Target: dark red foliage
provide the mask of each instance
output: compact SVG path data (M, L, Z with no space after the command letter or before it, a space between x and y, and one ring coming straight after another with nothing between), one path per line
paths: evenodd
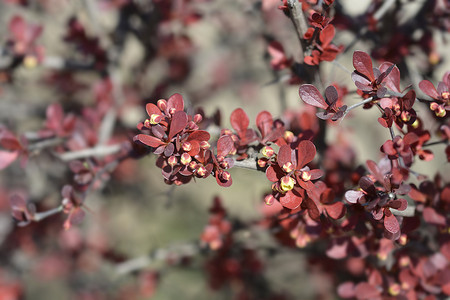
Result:
M363 176L359 182L360 190L350 190L345 193L345 198L349 203L356 204L358 203L363 206L365 210L370 212L375 220L383 220L384 227L387 232L387 236L390 236L396 239L400 236L400 226L398 220L392 213L391 208L401 211L405 210L407 207L407 200L396 197L407 194L409 190L408 186L401 183L402 179L396 179L392 173L385 173L379 168L375 162L371 161L367 161L367 165L373 176ZM377 183L381 185L374 185Z
M258 1L164 0L142 1L120 0L89 1L66 14L64 1L40 1L3 0L8 17L5 38L0 41L0 169L4 174L0 187L0 240L3 265L0 269L0 299L20 299L35 293L35 287L52 280L72 299L137 299L166 295L156 293L160 283L171 289L165 277L171 267L202 271L211 290L223 289L223 298L270 300L314 298L430 300L450 298L450 184L443 156L450 162L450 127L448 113L450 106L450 73L447 69L439 84L422 78L435 78L448 61L441 37L450 30L450 7L446 1L417 1L413 14L405 13L410 1L371 1L359 16L350 15L342 3L329 0L266 0ZM101 227L114 217L117 196L127 192L127 206L159 211L156 195L145 196L143 190L161 191L172 200L186 198L185 207L200 204L207 186L202 185L198 195L154 187L143 164L136 159L153 154L165 184L180 185L211 177L203 183L234 188L233 212L227 210L229 202L215 196L204 228L193 241L178 241L172 246L151 243L152 250L136 260L118 252ZM226 89L232 88L242 104L220 103L230 109L230 129L221 127L221 111L207 103ZM232 166L266 174L266 191L252 184L257 175L237 183L229 173ZM357 89L346 87L346 63L354 48L361 46L368 52L354 51L352 79ZM238 187L264 194L264 201L256 202L260 215L247 211L258 197L243 197ZM363 111L354 122L335 122L359 107L376 108L372 115ZM285 85L299 85L299 96L306 105L297 110ZM273 107L250 111L266 93L272 97ZM43 31L47 23L56 24L62 20L63 38L52 36L56 31ZM310 288L296 283L299 270L307 270ZM358 165L362 157L383 155L378 164L368 159L365 165ZM430 117L416 101L416 97L435 113ZM9 6L20 5L21 16L11 14ZM147 117L134 129L144 105ZM92 199L112 200L94 202L92 216L87 215ZM88 216L94 220L79 228L78 224ZM39 25L25 21L25 16L39 19ZM176 93L165 99L173 90L182 90L187 96ZM347 44L340 46L333 44L334 37ZM181 286L182 297L188 297L189 290ZM11 216L17 225L26 227L18 229L11 225ZM214 116L206 116L205 111L215 109ZM314 290L314 295L298 294L304 291ZM249 115L256 115L255 123L250 122ZM104 9L112 16L103 19ZM381 65L374 69L373 58ZM340 63L332 61L342 54ZM23 169L15 168L18 159ZM205 297L215 298L208 290Z
M435 112L436 116L441 117L446 116L446 111L450 111L450 72L446 72L443 77L442 81L438 83L437 90L434 86L430 81L426 80L422 80L419 84L420 89L427 95L433 99L434 101L430 103L430 109Z
M372 97L381 98L386 94L387 90L386 86L385 81L393 81L388 78L395 65L391 64L385 71L380 65L380 69L373 68L372 63L370 56L366 53L361 51L355 51L353 55L353 65L355 70L352 74L352 78L357 88L367 95Z
M305 57L304 62L309 65L318 65L322 61L333 61L342 49L341 47L338 47L332 44L331 43L335 35L335 29L333 25L329 24L322 30L318 36L318 40L314 42L314 49L310 55Z
M315 187L312 181L320 178L323 174L322 170L316 169L311 170L306 165L312 161L316 153L315 145L311 142L306 140L300 142L295 150L292 150L289 145L285 145L281 146L275 161L270 163L266 171L266 176L272 183L272 196L282 204L283 206L292 210L296 209L302 204L303 200L307 200L308 211L313 214L316 209L314 203L310 201L309 197L313 197L313 191Z
M31 61L41 62L44 57L44 48L36 44L36 41L42 33L43 27L38 25L29 24L20 16L14 16L9 23L9 31L11 35L10 40L12 47L13 54L23 58L28 57L28 61L27 62L30 67L34 66L36 63Z
M331 119L331 120L335 121L344 116L347 106L345 105L337 108L337 103L339 96L337 90L334 86L330 86L326 88L325 93L325 101L317 88L309 84L305 84L301 85L299 90L300 98L306 103L313 106L324 109L326 112L319 112L316 114L318 118L325 120Z

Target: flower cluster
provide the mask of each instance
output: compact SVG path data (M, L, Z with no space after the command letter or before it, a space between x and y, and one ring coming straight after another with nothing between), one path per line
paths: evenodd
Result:
M152 152L159 155L156 165L161 169L166 183L179 185L187 183L193 178L205 178L212 174L215 176L218 184L227 187L231 185L232 181L230 173L226 169L233 167L233 160L225 157L231 153L236 152L232 138L228 135L222 135L217 142L217 154L214 154L209 143L210 135L207 131L200 130L198 125L202 120L202 116L198 114L192 117L187 115L184 111L184 102L181 94L174 94L167 101L163 99L159 100L157 104L149 103L145 106L149 118L137 126L143 133L135 136L133 141L138 141L152 148Z

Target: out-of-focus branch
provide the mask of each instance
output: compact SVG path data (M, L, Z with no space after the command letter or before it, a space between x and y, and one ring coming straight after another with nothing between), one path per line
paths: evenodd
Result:
M247 160L243 160L239 161L235 160L234 161L233 167L249 169L254 170L258 170L257 163L258 162L254 159L245 159Z
M59 213L63 210L63 206L62 205L60 206L55 208L47 211L36 213L33 215L33 219L31 219L35 222L38 222L46 218Z
M67 153L60 154L56 154L57 157L64 161L68 161L85 158L90 157L101 157L117 153L118 152L122 149L122 145L120 144L115 144L111 145L103 145L77 151L65 152Z
M200 251L200 245L196 242L193 242L167 248L162 248L154 250L151 254L131 259L127 261L117 264L115 268L115 273L118 275L123 275L146 268L154 262L159 261L164 261L169 259L181 259L184 257L189 257L195 255Z
M304 15L302 9L302 5L299 1L295 0L288 0L289 15L290 19L293 24L297 34L301 47L302 54L301 52L301 54L302 62L305 56L305 51L307 46L305 41L303 37L307 30L308 30L308 26Z
M38 151L47 148L55 146L62 144L65 140L64 138L56 137L57 138L52 138L41 141L28 145L27 150L31 152Z

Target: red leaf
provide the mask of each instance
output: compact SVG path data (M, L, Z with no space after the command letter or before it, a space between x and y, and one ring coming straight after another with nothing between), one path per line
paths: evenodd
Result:
M198 141L207 141L210 139L210 135L207 131L201 130L197 130L193 132L192 132L187 139L187 141L197 140Z
M442 215L436 212L433 208L429 207L425 207L423 211L423 217L426 223L443 226L447 225L446 224L446 218Z
M232 185L232 178L230 177L228 181L222 181L219 177L219 172L216 172L216 181L218 184L219 185L223 187L228 187Z
M258 128L261 133L262 137L265 137L272 129L273 123L273 119L271 115L268 111L261 111L257 116L256 120L256 124Z
M187 114L183 111L177 111L172 117L172 121L171 121L169 134L168 139L170 140L177 134L183 130L186 126L188 122L188 118Z
M151 103L147 103L146 106L146 111L149 116L154 115L152 114L162 115L162 113L161 111L155 104Z
M324 171L323 171L319 169L312 169L314 170L310 170L309 173L311 176L310 180L315 180L323 176L324 175Z
M385 212L384 223L384 225L385 229L391 233L395 234L395 233L399 232L400 228L400 226L396 217L392 213L388 208Z
M422 80L419 84L419 87L424 93L432 98L436 99L440 96L439 95L436 89L432 83L430 81L426 80Z
M137 134L133 139L134 142L139 141L148 146L155 148L159 146L165 144L161 140L155 137L143 134Z
M301 168L313 160L315 156L316 152L316 148L314 144L310 141L308 140L304 140L299 143L299 144L297 148L298 149L297 166L299 168Z
M331 25L327 25L320 33L320 37L319 35L320 40L322 43L322 47L325 48L330 44L335 35L335 30L334 26L330 24Z
M8 130L0 128L0 144L4 149L13 151L22 149L22 145L21 144L14 134Z
M416 133L412 132L410 132L404 136L403 139L403 140L406 144L411 145L419 141L419 138Z
M231 114L230 118L230 122L232 126L238 133L239 134L244 131L246 131L249 125L249 119L247 115L242 108L236 108Z
M336 87L332 86L328 86L325 90L325 93L326 99L329 105L337 101L339 97Z
M170 110L171 108L175 108L176 113L177 112L185 110L184 109L184 102L182 97L180 94L176 93L169 97L167 104L167 109Z
M389 206L400 211L404 211L407 207L407 201L405 199L401 198L400 199L394 200L389 203Z
M337 290L339 297L346 299L355 297L355 286L353 282L345 282L341 284L340 284Z
M370 57L367 53L360 51L355 51L353 55L353 65L356 71L365 76L371 81L374 81L373 65Z
M273 69L277 70L281 70L287 66L288 60L285 55L284 50L282 46L279 42L275 41L274 41L270 43L268 47L268 51L271 57L271 59L270 63Z
M335 203L328 205L325 206L328 216L329 216L333 219L337 219L336 220L341 218L345 215L346 211L346 209L344 203L340 202L335 202Z
M384 177L380 170L378 166L375 162L371 160L367 160L366 163L367 166L370 172L374 175L376 180L383 183Z
M223 135L225 136L221 136L217 142L217 155L224 156L224 157L228 155L233 148L234 147L234 143L231 137L227 135Z
M46 112L46 119L47 117L46 126L51 129L56 130L57 130L61 127L63 119L63 114L64 116L63 110L60 104L59 103L55 103L53 104L48 106Z
M281 167L288 162L291 162L292 164L292 150L289 145L284 145L280 147L277 157L277 161L279 166Z
M416 95L414 90L411 90L407 92L407 93L403 98L404 111L405 110L409 110L412 108L416 98Z
M348 202L353 203L357 203L360 198L364 195L364 193L360 191L359 191L350 190L345 193L345 198Z
M401 92L400 89L400 72L397 66L394 66L389 75L385 78L384 82L385 82L387 88L396 92ZM385 62L381 64L379 68L382 73L386 72L393 64L389 62Z
M302 202L302 198L296 195L291 191L288 191L286 194L279 199L281 204L285 207L290 209L294 209L300 206Z
M74 225L81 223L85 216L85 212L79 207L77 207L70 212L68 217L64 223L63 225L64 229L68 230L69 229Z
M26 29L27 27L25 22L22 17L18 16L15 16L10 20L9 25L9 30L12 34L15 40L20 41L24 41L25 39L25 35Z
M329 108L327 104L320 93L315 86L314 86L310 84L305 84L301 86L300 85L299 92L300 98L306 103L313 106L325 109Z
M392 140L387 140L382 146L382 151L388 155L394 156L397 155L397 151L394 147L394 144Z
M4 169L14 162L18 156L19 152L17 151L12 152L6 151L0 151L0 170Z
M319 221L320 219L320 214L321 214L317 206L313 200L307 197L305 200L305 204L308 210L308 213L311 218L316 221Z
M368 299L377 298L380 294L379 290L374 286L368 283L364 282L358 284L355 288L355 294L357 299Z
M273 166L269 166L266 170L266 176L269 181L273 182L277 182L279 179L277 175L276 171L275 171Z
M331 258L334 259L341 259L346 257L347 255L348 245L349 241L347 239L339 241L335 239L333 239L330 245L326 251L326 255Z

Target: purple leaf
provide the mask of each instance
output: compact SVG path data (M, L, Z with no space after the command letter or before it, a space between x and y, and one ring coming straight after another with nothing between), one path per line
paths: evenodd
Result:
M234 146L234 143L231 137L227 135L225 135L220 137L217 143L217 155L220 156L227 156L232 150Z
M236 108L231 114L230 118L230 122L232 126L238 133L239 134L244 131L246 131L249 125L249 119L247 115L242 108Z
M170 140L177 134L183 130L186 126L188 122L188 118L187 114L183 111L177 111L172 117L172 121L171 121L169 134L168 139Z
M155 137L143 134L137 134L133 139L135 142L138 141L142 143L151 147L155 148L159 146L164 144L161 140Z
M316 148L314 144L310 141L308 140L304 140L299 143L299 144L297 148L298 152L297 162L297 166L300 168L304 166L313 160L315 156L316 152Z
M329 108L327 104L320 93L315 86L314 86L310 84L305 84L301 86L300 85L299 92L300 98L306 103L313 106L325 109Z
M357 203L360 198L364 195L364 193L360 191L359 191L350 190L345 193L345 198L348 202L353 203Z
M374 81L373 65L370 57L367 53L360 51L355 51L353 55L353 65L356 71L363 75L372 82Z

